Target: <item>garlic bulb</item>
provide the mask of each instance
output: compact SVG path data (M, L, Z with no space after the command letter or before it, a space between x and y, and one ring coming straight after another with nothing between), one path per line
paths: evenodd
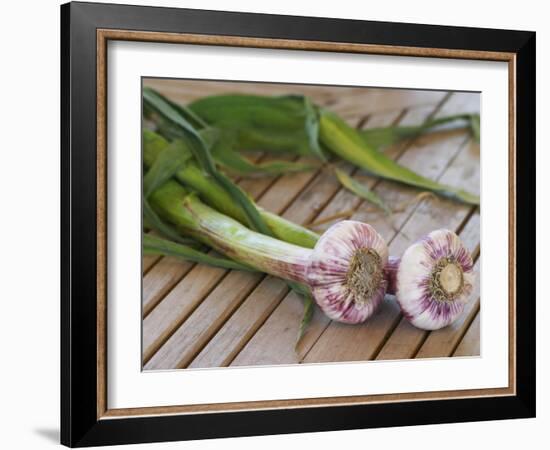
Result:
M318 241L311 256L307 276L312 293L318 305L328 317L339 322L352 323L363 322L373 314L383 301L387 283L384 276L384 268L388 259L388 250L385 242L372 226L359 222L347 220L339 222L328 229Z
M395 293L397 301L401 308L404 316L416 327L427 330L437 330L450 324L459 317L468 301L473 288L474 277L473 266L471 255L454 232L444 229L434 231L407 249L400 260L391 258L385 269L385 273L389 286L388 293Z
M371 316L381 303L384 297L387 283L383 273L388 259L388 250L384 241L370 225L354 221L342 221L329 228L319 239L313 249L297 246L251 230L235 220L218 212L201 202L196 195L190 194L176 182L169 181L155 191L150 198L151 204L162 218L174 225L182 232L193 237L234 260L263 272L291 281L301 283L309 291L320 308L333 320L348 323L362 322Z

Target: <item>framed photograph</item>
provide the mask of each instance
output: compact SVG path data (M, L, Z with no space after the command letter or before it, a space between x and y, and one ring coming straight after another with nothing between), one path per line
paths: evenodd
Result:
M71 2L61 7L62 214L61 441L70 447L535 417L535 274L531 248L535 248L535 36L532 32Z

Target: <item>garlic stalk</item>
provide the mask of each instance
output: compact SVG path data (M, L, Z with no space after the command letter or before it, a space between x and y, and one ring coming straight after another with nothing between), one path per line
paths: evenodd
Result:
M152 193L150 199L151 205L161 217L171 223L181 232L189 235L233 259L264 272L285 279L301 283L306 286L321 309L328 317L339 322L352 323L363 322L374 313L384 298L387 283L384 277L384 271L388 258L388 251L385 242L369 224L353 221L342 221L329 228L320 238L313 249L298 246L252 231L235 220L216 211L203 203L175 181L169 181Z
M248 223L245 212L234 200L228 191L198 166L195 160L191 160L179 167L173 176L182 184L197 192L206 204L244 224ZM312 231L287 220L262 208L258 204L252 203L275 237L302 246L313 248L319 236ZM155 166L162 154L170 144L162 136L147 130L143 130L143 157L144 165L150 168ZM172 142L173 146L178 145L182 153L191 151L183 141Z
M390 257L384 271L388 285L387 292L396 295L396 299L406 319L410 321L416 327L427 330L437 330L454 322L461 314L465 305L468 301L473 288L474 277L472 257L459 238L454 232L444 229L433 231L407 249L401 258Z

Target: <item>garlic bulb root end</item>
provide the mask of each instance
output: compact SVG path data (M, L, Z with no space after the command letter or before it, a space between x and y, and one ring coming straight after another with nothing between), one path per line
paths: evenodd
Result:
M346 323L358 323L363 322L373 315L382 302L386 291L387 283L383 273L388 259L388 249L384 240L371 225L360 222L347 220L339 222L328 229L319 240L312 253L307 275L314 299L326 315L333 320Z

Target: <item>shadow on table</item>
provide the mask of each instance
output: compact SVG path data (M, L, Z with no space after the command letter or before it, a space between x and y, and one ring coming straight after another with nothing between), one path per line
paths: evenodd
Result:
M60 434L59 429L55 428L38 428L40 429L35 429L34 432L38 435L51 442L58 443L59 443L60 439Z

